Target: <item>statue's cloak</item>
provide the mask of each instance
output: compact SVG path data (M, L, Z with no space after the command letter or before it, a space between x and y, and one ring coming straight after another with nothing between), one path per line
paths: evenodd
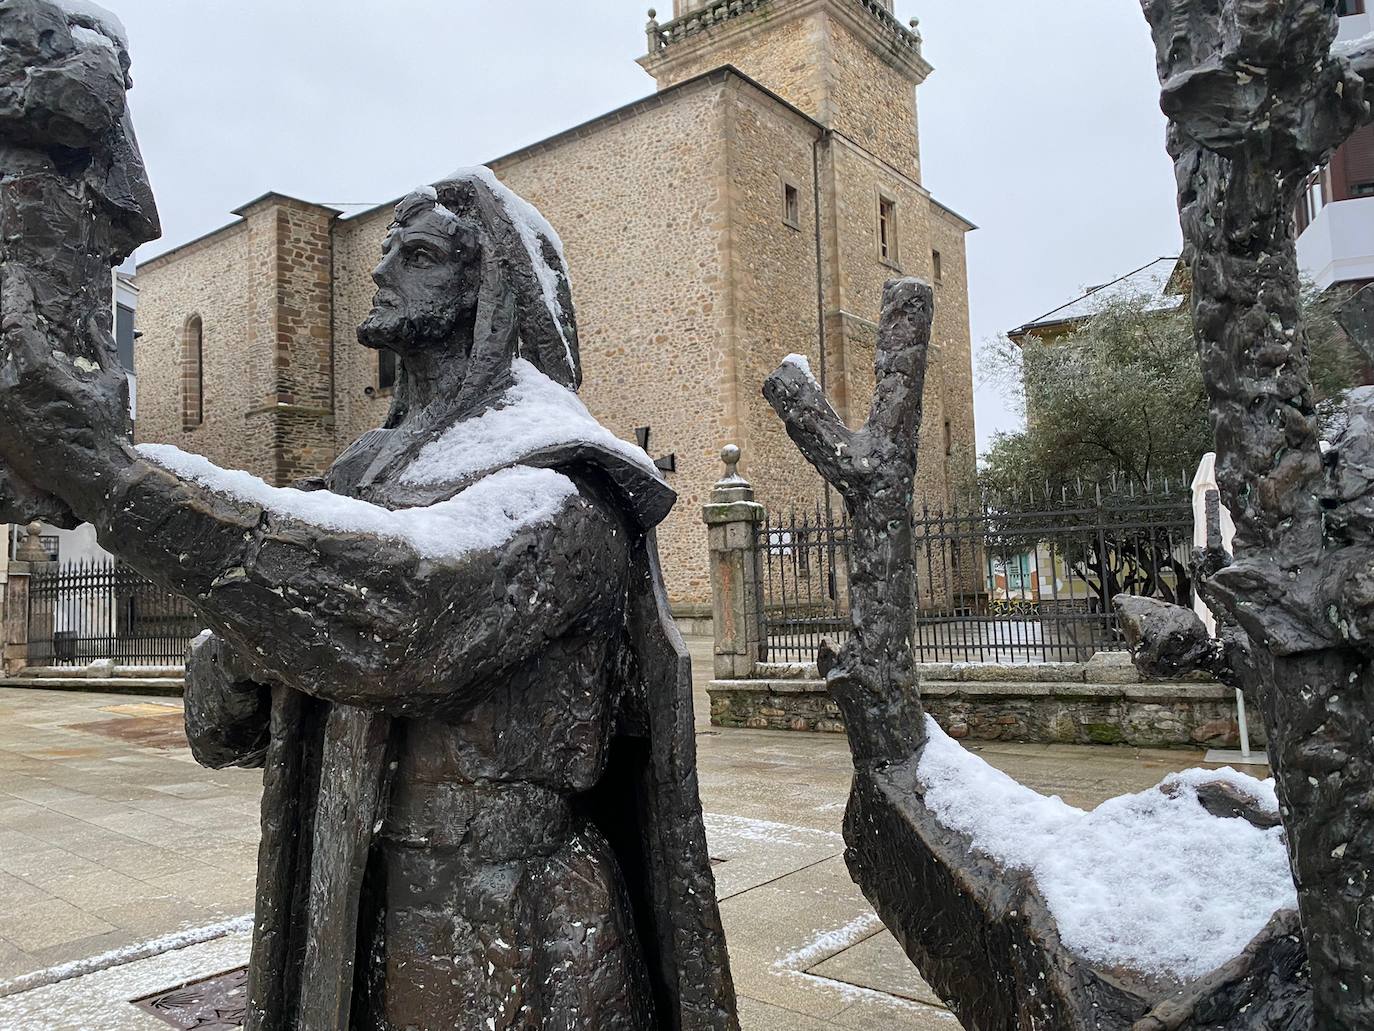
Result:
M579 809L611 842L631 898L637 933L653 985L658 1027L666 1031L736 1031L735 1002L699 800L689 654L669 613L653 529L673 503L672 490L617 448L580 439L538 448L504 464L535 465L602 480L636 534L621 646L613 657L613 695L621 699L606 770L595 789L577 799ZM368 853L385 809L391 720L380 714L311 699L294 690L276 686L272 699L270 740L267 746L256 917L249 983L248 1031L339 1031L350 1026L360 902Z
M620 644L609 656L611 697L619 700L606 769L596 787L574 799L577 810L609 840L622 873L653 990L657 1027L663 1031L738 1031L734 993L706 842L697 781L690 659L668 609L653 530L672 508L676 496L644 452L616 438L589 414L575 394L581 375L576 323L562 244L542 216L483 169L468 169L413 197L479 227L482 266L474 343L452 423L417 426L406 418L410 402L404 365L387 425L364 436L340 456L321 486L390 508L435 505L500 469L518 465L555 469L599 487L598 494L618 511L634 542ZM343 1031L351 1025L364 869L388 799L392 720L384 714L317 700L281 685L272 689L269 741L239 742L238 753L266 759L255 929L249 983L248 1031ZM257 723L199 713L188 703L187 726Z

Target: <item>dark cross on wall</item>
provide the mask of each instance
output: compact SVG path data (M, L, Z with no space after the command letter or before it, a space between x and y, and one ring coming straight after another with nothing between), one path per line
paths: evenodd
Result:
M661 472L676 472L676 456L674 452L654 460L655 465ZM648 453L651 433L651 427L640 427L635 430L636 439L639 446Z

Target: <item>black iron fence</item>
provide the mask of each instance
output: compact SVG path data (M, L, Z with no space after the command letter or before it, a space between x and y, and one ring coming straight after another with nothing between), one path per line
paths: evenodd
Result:
M97 659L113 659L118 665L139 666L179 665L184 661L187 647L204 626L186 600L159 587L129 567L113 561L92 561L35 569L29 581L28 658L29 666L84 666Z
M1021 663L1085 661L1099 651L1125 650L1125 642L1110 599L1123 592L1191 605L1192 591L1188 563L1192 546L1192 510L1187 484L1172 481L1140 489L1124 483L1033 492L1009 500L984 497L945 512L923 508L916 516L914 541L918 598L914 641L919 662ZM753 599L753 615L759 622L764 662L811 661L823 638L838 646L847 638L851 621L846 580L851 527L842 513L831 519L818 508L769 518L756 529L754 545L759 572L758 598Z

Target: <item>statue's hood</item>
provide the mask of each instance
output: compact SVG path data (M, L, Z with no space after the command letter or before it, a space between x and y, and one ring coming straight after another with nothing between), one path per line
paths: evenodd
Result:
M646 531L665 519L677 496L644 450L615 436L592 416L575 392L550 378L526 360L517 358L512 364L513 382L495 405L450 426L420 448L394 481L405 491L425 492L440 488L447 492L462 488L499 469L517 464L544 468L590 465L605 473L638 524Z

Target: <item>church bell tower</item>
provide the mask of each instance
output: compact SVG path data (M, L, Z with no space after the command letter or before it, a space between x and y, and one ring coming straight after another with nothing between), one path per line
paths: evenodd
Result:
M914 19L905 25L895 17L893 0L673 0L672 20L661 23L657 10L651 11L647 30L648 52L639 62L663 90L727 64L735 67L816 120L845 135L919 182L919 155L916 89L933 70L922 54L922 41Z

